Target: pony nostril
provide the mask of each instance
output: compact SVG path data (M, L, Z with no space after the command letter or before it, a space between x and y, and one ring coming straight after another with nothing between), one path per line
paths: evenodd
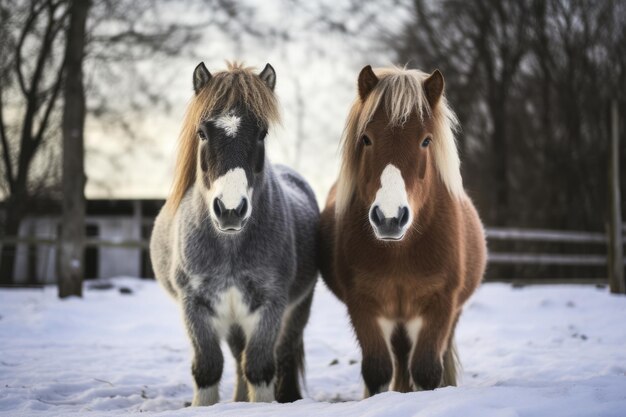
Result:
M213 207L215 214L219 219L225 211L225 207L223 203L219 198L215 198L214 200Z
M406 206L399 209L398 222L399 226L401 227L405 226L408 222L409 218L409 211L407 207Z
M241 201L237 208L235 210L236 214L241 218L245 216L247 212L248 206L247 199L245 198L241 200Z
M376 206L371 210L370 215L371 220L375 226L380 226L385 218L385 217L382 211L379 207L380 206Z

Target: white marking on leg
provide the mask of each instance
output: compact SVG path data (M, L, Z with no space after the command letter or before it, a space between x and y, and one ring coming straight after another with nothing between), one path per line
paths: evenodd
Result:
M234 401L241 402L248 401L248 391L247 382L244 377L242 368L240 362L235 366L237 367L236 376L236 384L234 396Z
M411 343L411 347L409 357L409 371L411 368L413 355L416 348L417 342L419 338L419 334L423 325L423 319L418 316L406 322L405 327L409 338ZM421 387L417 387L413 379L412 373L409 372L411 386L412 386L414 390L421 390Z
M268 384L261 383L260 385L248 384L249 398L250 402L271 402L275 401L275 396L274 391L275 381L273 380Z
M215 404L219 401L219 395L218 384L215 384L207 388L196 388L192 402L192 406L209 406Z
M400 170L392 164L388 164L383 171L380 178L381 186L377 192L372 208L378 206L386 218L391 218L397 217L399 208L404 207L409 207L405 183ZM411 220L410 216L407 228Z
M195 274L189 274L188 278L190 287L195 291L197 291L201 288L205 281L205 277L201 275Z
M383 317L379 317L377 320L378 324L381 329L382 335L388 350L389 355L392 365L392 375L390 383L385 385L381 387L380 392L388 391L392 382L395 381L396 373L396 366L393 353L391 342L391 338L394 330L397 324L395 321ZM372 395L377 393L371 393Z
M209 192L208 204L211 209L211 214L216 215L213 211L213 202L214 198L219 198L227 209L233 209L237 208L243 199L247 197L248 203L248 209L245 217L249 217L252 208L251 206L252 188L249 188L247 178L244 169L239 167L230 170L215 180L211 185Z
M235 137L237 133L241 120L239 116L232 112L221 116L214 120L215 126L223 130L226 135L230 137Z

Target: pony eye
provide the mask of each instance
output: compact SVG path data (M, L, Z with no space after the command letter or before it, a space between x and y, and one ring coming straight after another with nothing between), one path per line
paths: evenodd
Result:
M361 139L362 143L366 146L370 146L372 143L370 139L367 135L363 135Z
M197 133L200 139L202 140L206 140L207 138L206 134L205 133L201 128Z
M269 131L265 130L261 132L258 139L259 141L263 141L266 137L268 133L268 132Z
M422 141L421 146L421 147L425 148L428 147L432 140L430 136L428 136Z

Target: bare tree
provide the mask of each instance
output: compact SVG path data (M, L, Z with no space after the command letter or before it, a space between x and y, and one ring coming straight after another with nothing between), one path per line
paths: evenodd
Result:
M85 231L85 212L86 208L84 190L86 179L84 171L84 128L86 112L85 95L83 80L83 67L86 39L86 24L90 4L90 0L72 0L69 5L69 25L66 40L63 120L62 127L63 135L62 220L57 264L59 297L63 298L72 295L82 296L83 262L83 246Z
M7 236L17 236L21 220L38 198L58 196L60 164L59 154L61 89L64 71L63 62L70 0L0 0L1 35L0 55L0 136L2 147L2 166L0 189L5 191L4 211L5 215L0 234ZM135 135L128 114L147 106L168 105L152 76L154 72L141 71L141 65L158 57L178 57L191 52L194 42L200 39L200 30L216 26L232 39L248 35L265 35L269 38L280 37L281 33L253 24L255 10L241 6L234 0L188 0L185 9L198 10L193 21L189 23L189 14L180 17L162 12L166 5L179 5L181 2L148 0L93 0L87 20L85 34L85 67L96 75L91 83L83 80L88 93L87 113L94 120L102 120L107 126L116 125L128 138ZM0 260L0 282L11 282L13 275L13 248L3 244ZM111 87L109 79L132 78L135 84L123 94ZM112 98L128 97L126 104L111 106ZM43 158L42 150L49 150L51 158Z
M49 123L57 105L62 81L62 61L55 57L54 51L62 42L63 33L67 19L67 9L63 0L34 0L25 4L4 0L1 4L4 35L0 59L3 63L0 91L0 138L2 145L3 178L8 195L5 201L5 215L2 234L12 236L17 234L22 216L28 208L30 185L41 191L45 182L45 177L40 176L34 185L31 180L32 173L31 166L36 154L50 134ZM13 274L13 248L3 244L0 268L0 282L11 282ZM22 113L19 118L9 121L6 115L18 111Z
M490 143L493 155L491 172L494 184L495 203L492 207L492 222L503 226L509 217L509 191L511 180L509 176L509 127L510 109L509 98L512 94L522 61L530 48L529 13L530 1L518 1L480 0L471 2L461 1L448 1L430 5L422 0L414 0L414 16L404 29L404 36L414 42L403 42L401 49L403 56L418 59L424 51L430 58L430 65L442 66L452 82L448 91L454 94L455 80L460 76L465 83L472 83L476 85L471 90L475 100L480 97L487 108L490 131ZM468 110L461 107L462 112Z
M386 48L382 58L426 70L441 69L446 77L446 94L461 121L462 130L460 136L464 182L488 224L571 229L603 230L607 212L607 189L603 164L608 154L608 103L611 98L624 100L626 73L626 5L623 1L555 0L479 0L470 2L462 0L390 0L376 3L402 16L401 25L384 25L388 15L380 14L368 28L386 26L385 30L368 35L369 42L381 41ZM534 268L532 274L563 275L565 267L542 267ZM584 277L606 272L571 268L569 273ZM626 147L621 147L619 160L626 161ZM524 267L508 273L520 277ZM491 273L498 274L497 268L491 268ZM524 250L534 250L528 243ZM622 184L626 176L622 169ZM553 249L567 251L566 247Z

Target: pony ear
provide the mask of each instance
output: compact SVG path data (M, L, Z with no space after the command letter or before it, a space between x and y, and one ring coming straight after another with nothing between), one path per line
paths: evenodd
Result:
M444 88L445 84L443 76L441 72L436 69L424 82L423 84L427 99L432 110L436 106L443 93Z
M379 81L372 68L371 65L366 65L361 71L358 78L358 84L359 96L363 102Z
M276 74L274 69L268 62L265 67L259 75L259 76L264 83L273 91L275 87L276 81Z
M208 70L203 62L199 63L194 70L193 77L193 82L194 90L197 96L200 91L210 80L212 76Z

